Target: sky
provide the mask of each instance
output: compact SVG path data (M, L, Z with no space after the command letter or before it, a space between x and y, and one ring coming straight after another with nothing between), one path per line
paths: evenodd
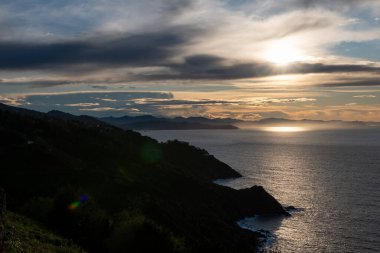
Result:
M380 121L380 0L370 0L197 0L1 0L0 5L0 102L21 107L43 111L59 110L75 114L85 114L94 116L153 115L170 117L181 116L200 116L212 118L235 118L245 120L256 120L272 117L298 119Z

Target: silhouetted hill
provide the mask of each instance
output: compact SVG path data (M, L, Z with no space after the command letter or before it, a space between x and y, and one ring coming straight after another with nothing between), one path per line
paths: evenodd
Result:
M256 214L286 214L281 205L261 187L256 186L246 190L236 190L214 184L212 180L221 178L240 177L238 173L225 164L216 159L206 151L178 141L159 143L155 140L132 131L127 131L105 124L99 124L96 119L79 117L58 112L42 113L7 106L0 104L0 185L7 193L7 203L10 210L25 215L38 221L48 228L73 241L89 252L236 252L255 252L258 241L258 234L240 228L236 223L238 219Z
M192 117L186 118L182 117L170 118L155 117L150 115L143 116L125 116L117 118L111 117L99 118L103 121L116 126L120 127L124 129L143 130L178 130L201 129L237 129L237 127L231 124L239 122L238 120L228 119L211 119L200 117Z

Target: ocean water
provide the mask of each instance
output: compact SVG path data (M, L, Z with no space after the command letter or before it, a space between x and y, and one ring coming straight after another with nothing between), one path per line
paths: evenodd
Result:
M243 178L232 180L225 180L219 183L235 188L243 188L255 185L261 185L285 206L293 205L297 208L290 218L247 217L238 222L242 227L255 230L263 229L268 231L268 247L276 248L280 252L380 252L380 130L345 130L311 131L287 133L246 130L207 130L173 131L146 131L141 133L162 141L176 139L189 142L199 147L204 148L242 174Z

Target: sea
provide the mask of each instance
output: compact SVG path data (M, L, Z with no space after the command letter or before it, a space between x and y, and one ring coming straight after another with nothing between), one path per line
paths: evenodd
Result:
M250 187L254 185L261 185L284 206L294 206L291 217L243 217L237 222L242 228L262 232L266 234L263 246L267 251L287 253L294 252L350 252L354 253L371 252L380 252L380 129L338 129L292 132L282 132L238 129L240 130L180 130L146 131L140 132L161 141L177 139L205 149L214 156L242 174L243 178L223 180L215 182L237 189Z

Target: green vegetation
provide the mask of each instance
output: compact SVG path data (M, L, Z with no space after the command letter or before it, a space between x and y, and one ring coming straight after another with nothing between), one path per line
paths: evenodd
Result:
M85 253L85 251L71 241L58 236L38 223L28 218L11 212L7 212L5 244L5 252L10 253L35 253L39 252L48 253Z
M213 184L212 179L238 177L238 173L203 150L178 141L161 143L132 131L125 131L88 117L77 117L69 115L55 116L0 105L0 157L2 164L0 171L0 186L6 190L8 209L31 218L92 253L121 252L254 252L258 242L256 234L239 228L236 224L236 220L246 216L260 213L283 214L284 210L280 204L261 187L256 187L239 191ZM8 247L17 248L17 240L12 245Z

